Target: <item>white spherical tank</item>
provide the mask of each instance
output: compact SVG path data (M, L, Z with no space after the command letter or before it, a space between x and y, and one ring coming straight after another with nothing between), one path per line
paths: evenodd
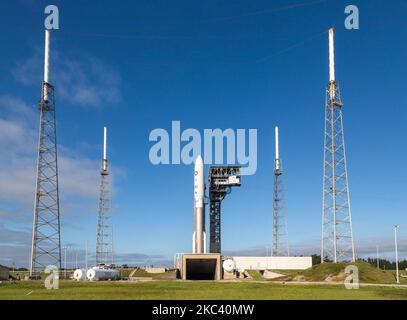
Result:
M223 262L223 268L225 272L231 273L235 270L236 266L234 261L232 259L228 259Z
M87 278L92 281L114 280L118 280L119 278L119 271L114 269L108 269L97 267L93 267L87 271Z
M87 273L86 269L76 269L74 272L73 276L75 280L79 281L86 280L86 277Z

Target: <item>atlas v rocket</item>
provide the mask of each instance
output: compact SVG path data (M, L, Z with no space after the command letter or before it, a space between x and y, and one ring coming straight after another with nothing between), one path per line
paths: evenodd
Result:
M203 162L201 156L198 156L195 162L194 175L194 222L193 245L193 253L198 254L206 253L206 244L205 221L205 196L204 173L204 169Z

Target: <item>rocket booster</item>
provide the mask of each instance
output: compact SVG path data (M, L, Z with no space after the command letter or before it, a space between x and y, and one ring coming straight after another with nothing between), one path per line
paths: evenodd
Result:
M195 162L194 175L194 223L193 246L193 253L201 254L206 252L206 245L205 222L205 202L204 189L205 191L204 182L204 169L203 162L201 156L198 156Z

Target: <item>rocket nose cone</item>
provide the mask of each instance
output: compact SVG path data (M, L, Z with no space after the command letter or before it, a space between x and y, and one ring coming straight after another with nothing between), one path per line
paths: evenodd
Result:
M196 158L195 163L195 167L202 166L203 166L203 161L201 155L200 155Z

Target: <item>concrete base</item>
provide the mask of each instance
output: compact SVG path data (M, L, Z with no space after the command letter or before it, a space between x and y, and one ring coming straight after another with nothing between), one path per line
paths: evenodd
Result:
M237 270L243 269L246 270L304 270L308 268L312 267L312 257L272 257L264 256L260 257L242 256L235 256L230 258L235 262Z
M210 253L208 254L182 254L182 263L180 267L181 275L182 280L222 280L221 258L221 254L216 254Z
M146 267L145 270L146 272L151 273L164 273L168 270L165 268L150 267Z

